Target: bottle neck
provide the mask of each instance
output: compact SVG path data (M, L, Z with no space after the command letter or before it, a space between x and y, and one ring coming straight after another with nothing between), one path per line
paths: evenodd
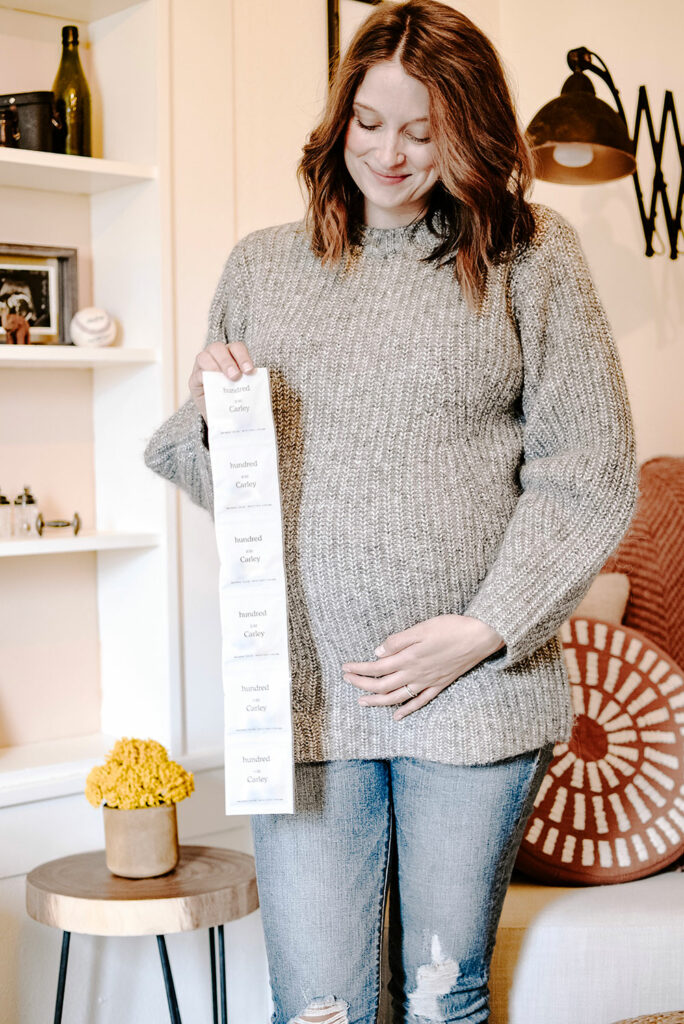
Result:
M62 54L58 74L68 69L71 74L77 72L81 74L83 73L82 65L80 59L78 43L63 43Z
M78 46L79 40L79 34L76 26L66 26L62 32L62 42L63 46Z

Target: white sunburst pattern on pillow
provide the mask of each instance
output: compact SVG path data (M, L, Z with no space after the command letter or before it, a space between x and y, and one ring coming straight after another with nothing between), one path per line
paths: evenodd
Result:
M556 746L552 763L540 789L523 843L523 855L532 853L536 862L549 860L562 876L564 867L577 878L586 871L588 881L600 881L602 872L628 877L646 875L672 861L684 847L684 679L671 662L643 636L625 628L580 618L565 623L561 633L576 717L571 741Z

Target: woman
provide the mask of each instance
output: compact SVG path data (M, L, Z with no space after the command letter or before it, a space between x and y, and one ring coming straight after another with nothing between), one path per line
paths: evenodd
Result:
M275 1007L273 1024L370 1024L376 1019L380 946L386 881L392 879L390 963L394 1020L414 1023L488 1020L488 972L499 914L524 825L556 741L569 737L572 710L557 631L628 526L637 492L632 427L619 360L574 232L556 213L525 202L531 167L497 55L489 41L466 17L432 0L378 7L360 29L340 67L322 120L306 144L300 170L309 198L307 221L258 231L239 243L228 258L209 316L209 339L190 377L191 399L152 437L147 463L211 510L212 490L201 373L213 369L235 380L258 364L269 368L279 450L289 613L296 770L296 814L252 819L258 878Z

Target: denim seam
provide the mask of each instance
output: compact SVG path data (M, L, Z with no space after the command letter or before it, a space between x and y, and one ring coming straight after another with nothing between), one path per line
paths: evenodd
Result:
M524 830L534 805L534 800L539 787L533 788L533 782L538 773L544 746L538 749L530 779L530 791L527 796L532 798L532 806L525 814L527 800L523 805L510 842L497 868L495 885L492 896L492 905L502 905L509 883L509 879L504 883L512 871ZM493 930L487 945L487 962L491 965L491 957L495 946L498 929ZM549 767L547 762L545 770ZM489 968L487 973L489 977Z
M385 853L385 863L384 882L381 895L379 912L380 916L377 933L376 956L376 969L374 975L374 994L375 1008L374 1012L375 1024L378 1024L380 993L381 958L387 900L390 858L393 830L393 815L391 793L391 772L388 764L387 768L388 778L388 787L390 787L389 799L387 805L387 837Z

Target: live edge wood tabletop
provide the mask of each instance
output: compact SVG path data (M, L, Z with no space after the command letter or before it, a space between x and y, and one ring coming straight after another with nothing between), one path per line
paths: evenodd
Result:
M164 936L167 934L209 928L214 1019L218 1019L218 994L221 999L222 1020L226 1020L225 971L223 925L246 915L259 908L253 857L240 852L205 846L181 846L179 861L175 869L165 876L143 879L127 879L112 875L106 866L104 850L74 855L47 862L29 873L26 882L27 911L36 921L63 930L62 958L60 964L55 1021L61 1020L70 936L72 932L102 936L157 936L172 1024L181 1023ZM214 931L218 927L221 992L217 994Z
M217 926L247 915L259 907L253 857L240 852L205 846L181 846L179 862L174 871L162 877L143 879L126 879L112 875L106 867L104 850L69 856L46 863L34 869L27 877L27 908L29 915L39 922L71 932L108 936L124 936L173 933Z

